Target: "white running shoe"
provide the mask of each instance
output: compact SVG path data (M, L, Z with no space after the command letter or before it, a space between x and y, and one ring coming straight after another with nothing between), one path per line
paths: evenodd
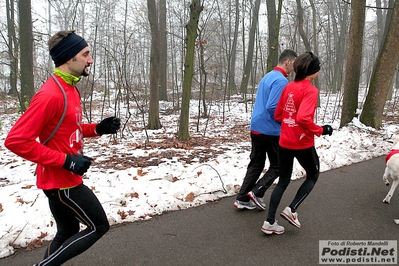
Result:
M265 210L266 208L266 204L264 202L263 198L259 197L256 197L254 193L251 191L247 193L248 196L254 204L255 203L260 209Z
M264 221L264 223L261 229L261 231L267 234L274 234L272 233L279 234L283 234L285 232L285 228L282 226L278 225L277 221L276 221L271 225L268 221Z
M256 205L251 201L246 202L237 200L234 203L234 207L238 209L247 209L252 210L256 208Z
M280 216L287 220L287 221L298 228L300 228L301 225L298 219L298 213L296 212L292 213L291 209L290 207L286 207L283 211L284 212L281 212Z

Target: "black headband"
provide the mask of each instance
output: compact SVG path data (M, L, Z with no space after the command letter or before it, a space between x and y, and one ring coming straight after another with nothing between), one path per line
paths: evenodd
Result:
M319 72L320 68L320 62L317 56L316 57L313 53L309 52L310 56L311 54L312 60L307 70L306 76L309 76L318 72Z
M75 33L71 33L60 41L50 50L50 54L54 62L56 67L57 67L65 63L72 58L88 45L86 41L81 37Z

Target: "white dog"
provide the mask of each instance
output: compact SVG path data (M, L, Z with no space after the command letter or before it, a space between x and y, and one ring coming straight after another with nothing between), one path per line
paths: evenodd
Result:
M392 185L388 193L382 202L386 203L390 203L390 201L396 188L399 184L399 136L396 136L393 143L393 147L391 151L386 157L386 166L385 171L383 176L383 180L388 187L390 184L388 177L391 177L393 181Z

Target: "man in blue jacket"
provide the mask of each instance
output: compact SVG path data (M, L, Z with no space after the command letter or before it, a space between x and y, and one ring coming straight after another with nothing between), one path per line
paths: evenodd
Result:
M250 155L250 162L247 168L247 172L235 201L234 206L238 209L255 209L257 205L263 211L266 207L263 198L267 189L272 185L275 179L279 176L278 167L278 147L280 132L280 123L274 119L274 112L284 87L289 83L287 78L293 71L293 63L297 56L296 52L287 49L281 53L278 64L274 69L266 74L259 83L250 126L252 147ZM270 165L266 173L259 179L265 165L266 155L268 156Z

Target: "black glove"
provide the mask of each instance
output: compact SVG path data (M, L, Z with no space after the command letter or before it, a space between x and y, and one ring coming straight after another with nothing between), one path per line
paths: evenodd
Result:
M76 174L81 175L82 175L87 172L87 171L90 166L93 159L93 158L79 154L75 154L71 155L68 154L62 167Z
M322 126L323 130L322 135L327 135L331 136L333 132L333 128L329 125L324 125Z
M99 135L108 134L113 134L117 132L117 131L120 127L120 119L113 116L103 119L96 127L96 133L101 134Z

